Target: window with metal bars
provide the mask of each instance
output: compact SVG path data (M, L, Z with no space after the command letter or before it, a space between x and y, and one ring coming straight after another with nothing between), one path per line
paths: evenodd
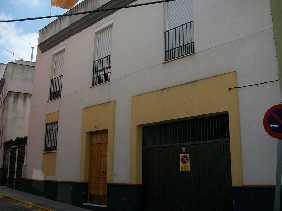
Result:
M164 34L165 40L165 61L169 61L177 59L186 56L191 55L195 53L194 36L194 24L192 20L192 0L175 0L175 1L167 3L166 12L166 27L167 29Z
M95 86L110 82L111 78L111 44L112 40L111 35L112 37L112 25L109 26L97 32L95 37L95 58L93 64L92 86Z
M56 151L57 149L57 144L58 128L58 122L52 122L54 123L50 123L46 124L45 141L45 150L46 152L51 151Z
M63 50L53 55L52 60L51 75L49 93L49 100L52 101L61 98L62 88L63 73L64 61L64 55L65 51Z
M63 76L62 75L58 75L60 76L55 77L50 80L49 99L51 101L55 100L59 98L61 98L62 86L62 80Z

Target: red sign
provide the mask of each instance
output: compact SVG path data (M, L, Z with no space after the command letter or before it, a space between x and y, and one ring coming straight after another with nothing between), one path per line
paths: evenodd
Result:
M180 154L180 172L189 172L191 171L190 160L190 155L187 153L184 153Z
M272 106L270 109L268 109L264 116L263 122L264 128L269 135L275 138L282 140L282 104Z

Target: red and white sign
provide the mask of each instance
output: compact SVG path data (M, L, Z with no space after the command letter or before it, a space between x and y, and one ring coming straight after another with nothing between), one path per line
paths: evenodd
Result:
M189 172L191 171L190 160L190 155L187 153L181 153L179 158L180 160L180 172Z
M271 136L278 139L282 140L282 104L272 106L270 109L268 109L264 116L263 123L265 131Z

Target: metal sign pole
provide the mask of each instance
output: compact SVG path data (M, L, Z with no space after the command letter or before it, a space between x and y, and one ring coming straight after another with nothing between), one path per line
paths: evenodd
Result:
M276 175L276 179L275 196L273 210L276 211L281 211L280 209L281 205L280 202L281 198L282 172L282 103L276 105L274 105L266 111L263 121L264 128L267 133L274 138L278 139L277 150L277 160Z
M280 140L277 145L277 162L276 183L275 194L274 207L274 211L280 211L281 201L280 203L281 196L280 198L281 193L282 177L282 143Z

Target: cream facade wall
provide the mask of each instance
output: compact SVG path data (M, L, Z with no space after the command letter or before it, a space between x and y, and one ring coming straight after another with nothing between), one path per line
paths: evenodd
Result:
M123 9L64 41L57 46L43 53L39 51L34 88L34 98L32 104L32 113L29 132L30 136L28 156L28 166L27 177L34 179L44 179L41 167L44 142L44 118L47 113L59 111L59 131L55 178L60 181L81 181L80 163L81 115L81 110L87 107L112 101L116 102L114 147L113 148L113 162L112 183L139 183L131 175L130 159L131 131L131 111L132 97L141 94L202 79L232 71L237 72L237 85L243 85L260 81L274 80L278 78L277 63L275 55L270 8L270 2L266 0L215 0L209 1L199 0L193 2L196 54L191 56L164 64L164 38L165 22L164 5L159 5L130 9ZM239 102L242 155L242 185L263 185L274 184L275 180L276 154L276 141L266 135L263 129L262 122L263 115L269 106L280 102L280 93L278 84L268 84L258 87L252 87L238 90ZM112 74L110 83L91 88L92 67L93 63L95 31L109 23L113 23L112 46ZM48 73L50 69L52 55L61 48L65 48L65 60L62 99L53 103L47 102L49 85ZM140 3L146 1L136 1Z

